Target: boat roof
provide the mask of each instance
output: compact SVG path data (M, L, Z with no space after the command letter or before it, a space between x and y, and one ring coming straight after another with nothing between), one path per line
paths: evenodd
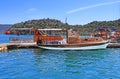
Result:
M64 29L58 29L54 28L56 29L37 29L40 31L43 30L48 31L52 31L53 30L53 31L57 30L55 31L66 30Z
M30 30L32 28L11 28L11 30Z

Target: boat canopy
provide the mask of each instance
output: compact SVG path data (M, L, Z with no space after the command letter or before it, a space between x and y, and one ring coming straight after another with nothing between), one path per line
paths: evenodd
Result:
M58 31L65 30L67 29L38 29L40 32L41 30L48 31L56 31L54 30Z
M12 28L9 30L29 30L33 28L31 28Z

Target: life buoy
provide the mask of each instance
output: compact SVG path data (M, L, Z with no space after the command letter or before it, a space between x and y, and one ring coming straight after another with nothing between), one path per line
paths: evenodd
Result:
M11 33L10 30L8 30L4 33L6 34L10 34Z

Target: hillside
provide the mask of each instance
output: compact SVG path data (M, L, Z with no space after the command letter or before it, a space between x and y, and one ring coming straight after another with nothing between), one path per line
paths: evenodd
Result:
M88 34L92 32L97 28L103 27L106 28L115 28L120 29L120 19L112 21L94 21L85 25L70 25L66 23L64 23L58 20L52 19L48 19L50 18L46 19L34 20L31 20L19 23L12 25L11 29L12 28L28 28L32 27L37 29L40 28L65 28L69 29L67 28L77 29L78 30L80 34Z
M19 23L13 25L12 28L28 28L33 27L38 29L39 28L60 28L65 27L65 24L58 20L52 19L48 19L50 18L46 19L34 20L31 20Z

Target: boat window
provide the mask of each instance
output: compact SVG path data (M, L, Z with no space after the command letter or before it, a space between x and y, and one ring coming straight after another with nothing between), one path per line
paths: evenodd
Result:
M88 39L85 39L85 41L88 41Z
M96 40L98 40L97 38Z
M47 45L52 44L53 45L60 44L60 42L46 42Z

